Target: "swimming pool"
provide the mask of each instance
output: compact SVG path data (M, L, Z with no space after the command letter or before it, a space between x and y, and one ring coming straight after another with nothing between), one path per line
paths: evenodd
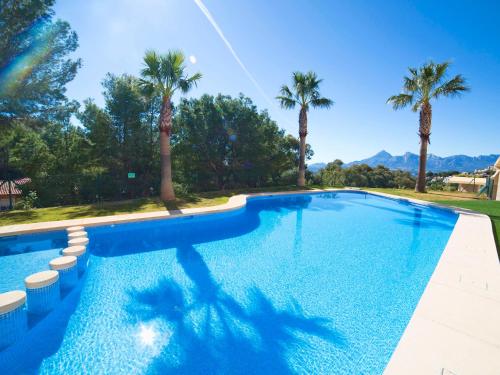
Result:
M382 373L439 259L457 219L454 212L357 192L336 192L251 198L245 208L223 213L89 228L91 263L85 277L74 291L64 298L60 306L32 328L25 339L0 353L1 373L18 372L79 374L83 372L114 374L152 373L201 374L270 373L373 374Z

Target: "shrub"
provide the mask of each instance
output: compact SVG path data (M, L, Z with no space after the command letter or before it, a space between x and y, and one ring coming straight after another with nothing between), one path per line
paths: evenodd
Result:
M20 209L25 210L30 210L34 208L35 207L38 200L38 196L36 192L32 190L31 190L23 197L17 205Z

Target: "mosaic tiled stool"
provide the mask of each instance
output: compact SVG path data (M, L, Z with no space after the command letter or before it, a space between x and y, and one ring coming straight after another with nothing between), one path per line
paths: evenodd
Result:
M49 262L49 265L51 269L59 272L59 281L61 289L65 290L73 288L77 284L78 280L77 256L63 256L54 259Z
M25 283L27 295L28 312L35 314L42 314L50 311L56 306L60 299L59 275L57 271L50 270L48 271L44 271L30 275L25 279Z
M87 238L87 232L85 231L76 231L68 233L68 237L70 240L75 238L79 238L82 237Z
M69 239L68 243L68 247L75 246L85 246L89 243L89 239L86 237L76 237L78 238Z
M25 307L26 297L26 292L17 290L0 294L0 350L12 344L25 334L28 328L27 321L27 316Z
M85 228L82 226L74 226L66 228L67 233L82 231L84 231Z
M86 270L88 262L88 253L86 250L86 246L81 245L79 246L74 246L63 249L62 253L63 253L64 256L76 256L77 260L77 265L79 273L84 273Z

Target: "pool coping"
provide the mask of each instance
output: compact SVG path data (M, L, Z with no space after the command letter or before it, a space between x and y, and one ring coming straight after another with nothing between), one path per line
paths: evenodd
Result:
M397 200L403 200L422 205L438 207L456 212L459 217L440 259L384 372L385 375L402 374L438 374L442 375L485 374L497 374L500 366L500 267L491 222L488 216L471 210L452 208L435 203L378 192L365 191L367 193ZM20 224L0 227L0 237L14 235L57 230L76 225L89 226L109 225L130 222L180 217L188 215L201 215L234 210L244 207L249 197L305 194L338 191L345 191L346 189L317 189L296 191L232 195L225 204L200 208L190 208L173 211L157 211L144 213L128 214L27 224Z

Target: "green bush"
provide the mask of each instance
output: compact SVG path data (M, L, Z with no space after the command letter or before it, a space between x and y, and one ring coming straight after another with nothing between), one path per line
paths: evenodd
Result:
M34 191L30 191L16 204L16 208L18 208L24 210L30 210L36 207L37 202L38 200L38 196L36 192Z

